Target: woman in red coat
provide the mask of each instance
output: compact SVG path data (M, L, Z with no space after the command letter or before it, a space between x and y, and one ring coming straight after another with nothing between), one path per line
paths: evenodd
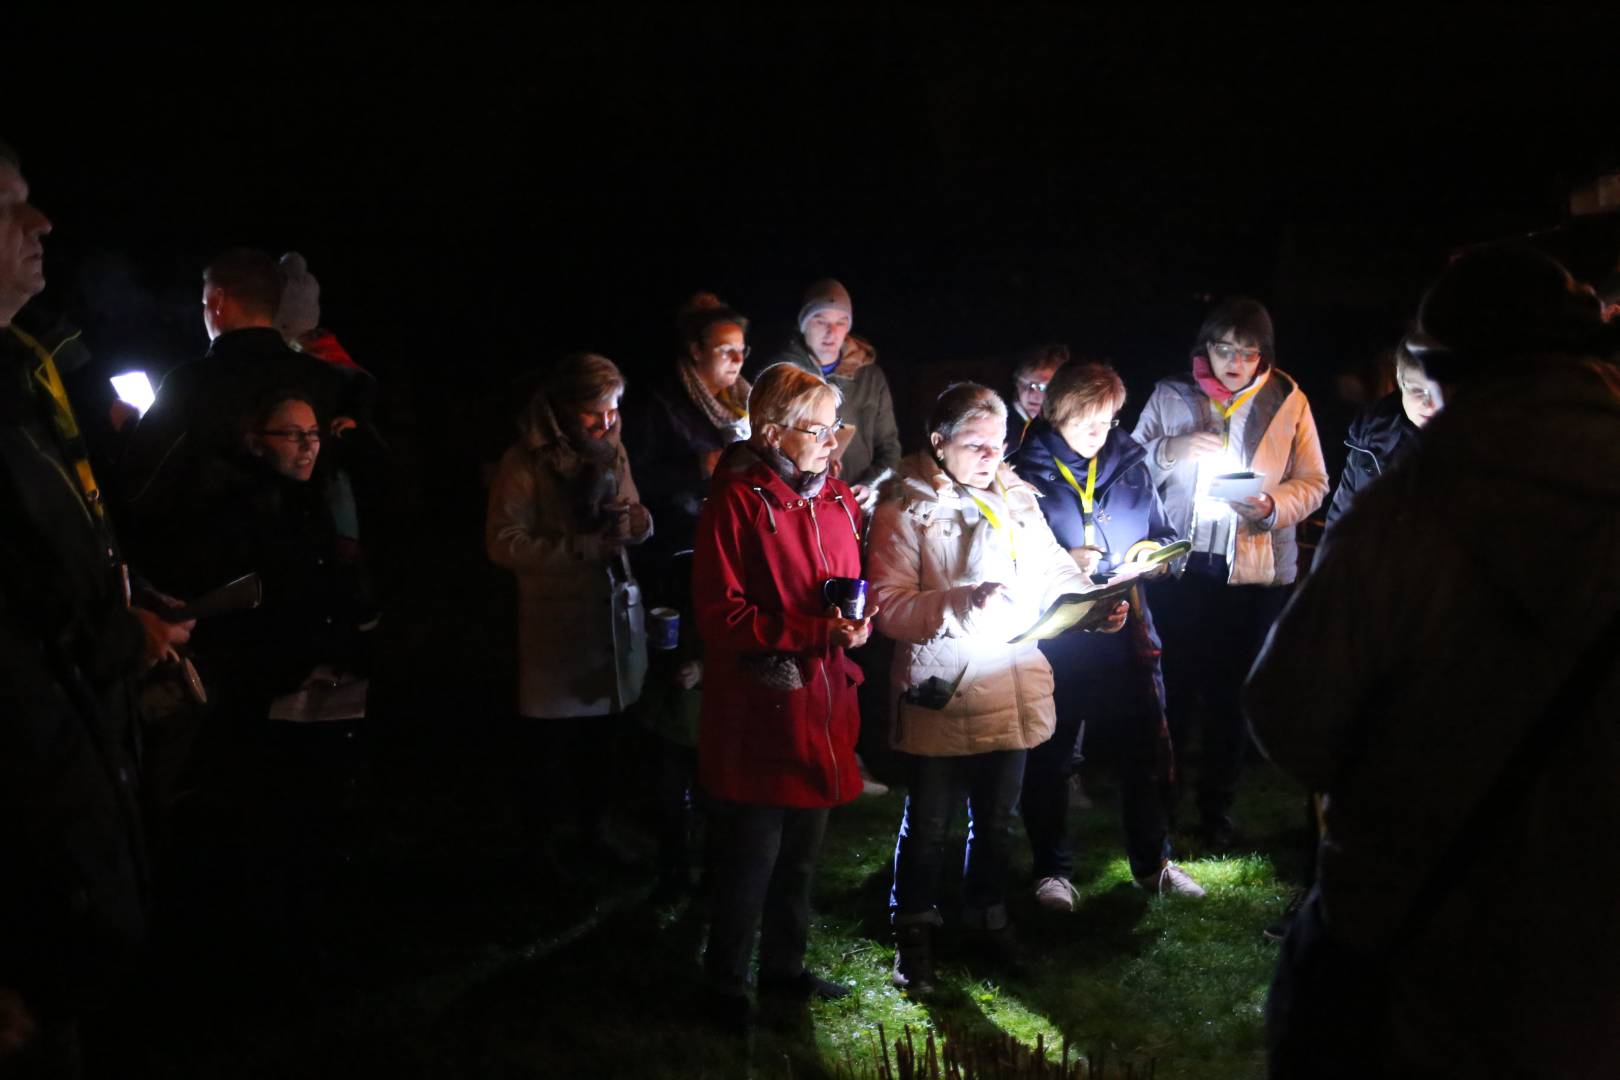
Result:
M847 991L804 970L811 879L830 807L853 800L862 789L854 751L859 721L856 692L862 674L844 651L866 643L871 619L845 620L829 609L822 585L830 578L860 578L860 511L850 487L827 474L838 428L839 391L814 374L785 363L762 372L749 397L752 437L727 449L719 461L695 534L693 601L706 661L699 739L699 779L712 801L709 839L713 911L705 967L717 1018L729 1026L746 1026L751 1009L745 992L755 930L761 927L758 989L784 997L843 996Z

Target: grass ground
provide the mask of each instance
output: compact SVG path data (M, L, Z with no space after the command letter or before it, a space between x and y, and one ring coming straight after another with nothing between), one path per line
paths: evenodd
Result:
M394 793L364 867L340 902L344 913L312 954L265 960L245 957L230 925L214 943L189 933L190 952L151 993L142 1027L153 1074L162 1076L619 1077L813 1077L872 1067L880 1028L892 1042L908 1025L919 1043L927 1032L1008 1033L1020 1041L1136 1065L1157 1061L1157 1077L1244 1078L1262 1076L1261 1009L1277 950L1259 931L1280 916L1300 869L1298 799L1263 764L1251 770L1238 814L1248 841L1243 854L1204 858L1179 835L1177 857L1210 892L1203 902L1149 899L1130 883L1112 791L1103 776L1087 777L1097 808L1077 812L1079 909L1071 916L1044 912L1029 898L1027 846L1017 837L1013 914L1026 955L1016 971L947 951L942 960L942 994L926 1003L910 1000L890 986L885 901L901 795L865 799L834 812L819 872L810 964L855 992L790 1016L774 1016L748 1042L720 1037L702 1025L695 995L703 927L690 906L653 907L635 873L560 886L529 875L500 819L498 792L461 783Z

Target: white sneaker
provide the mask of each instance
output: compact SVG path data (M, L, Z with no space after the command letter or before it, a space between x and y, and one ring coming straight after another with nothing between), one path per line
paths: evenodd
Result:
M862 782L862 795L869 796L880 796L888 794L890 790L889 786L874 778L868 771L861 757L856 754L856 760Z
M1136 879L1137 886L1152 894L1163 896L1172 896L1196 899L1205 897L1207 892L1179 866L1167 862L1161 870L1156 873Z
M1050 876L1040 879L1034 890L1035 901L1042 907L1057 912L1072 913L1075 909L1075 903L1078 895L1076 889L1068 879L1057 876Z

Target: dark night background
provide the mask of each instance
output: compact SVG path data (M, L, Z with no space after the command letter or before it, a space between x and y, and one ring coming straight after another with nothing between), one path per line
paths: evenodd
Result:
M302 250L322 285L324 320L383 384L383 427L400 448L407 510L432 517L421 540L445 559L481 563L479 467L510 441L514 377L582 347L616 358L632 375L671 358L673 311L695 289L710 288L753 317L755 349L774 349L789 329L804 284L825 274L841 277L895 387L904 440L915 446L926 404L948 376L975 375L1006 388L1008 357L1050 339L1119 364L1138 407L1154 379L1182 365L1206 296L1240 290L1265 299L1277 319L1280 360L1310 392L1332 467L1352 407L1335 392L1336 373L1368 370L1411 318L1422 288L1457 245L1554 226L1566 217L1569 188L1619 163L1613 21L1602 15L1486 8L1424 17L1331 7L1287 16L1169 6L1135 18L1066 4L953 10L884 5L722 11L589 4L538 13L248 15L223 11L195 19L23 17L10 30L3 136L19 148L38 202L54 219L41 307L83 325L95 359L78 392L106 397L105 375L134 365L159 371L206 348L197 302L200 265L228 245Z
M579 915L545 892L540 903L499 875L523 858L500 777L514 771L489 731L512 710L514 584L483 555L484 470L512 439L521 377L579 348L606 353L636 380L672 361L674 311L694 290L712 289L754 320L751 344L769 354L790 330L808 281L839 277L894 386L903 442L918 447L927 406L949 378L974 376L1007 391L1012 357L1043 341L1116 362L1130 386L1129 422L1156 378L1182 368L1208 298L1233 291L1261 297L1275 316L1280 364L1304 383L1335 475L1352 403L1340 375L1368 375L1405 330L1424 288L1458 246L1561 226L1572 188L1620 168L1618 21L1598 3L1565 10L1478 4L1433 15L1322 4L1282 16L1228 6L1133 5L1140 14L1077 5L640 7L601 2L546 9L289 15L270 5L200 8L189 16L4 13L0 137L18 149L37 204L55 221L45 254L49 286L23 317L82 326L92 359L69 383L93 437L111 398L106 376L133 367L158 373L204 352L199 273L209 257L236 245L303 252L322 287L323 320L382 385L378 422L396 452L395 481L363 533L385 603L366 721L376 762L355 911L335 920L366 986L448 985L452 964L485 965L493 940L531 942ZM380 992L360 1036L343 1011L237 961L245 938L231 906L172 889L206 918L165 928L157 986L133 1020L162 1061L299 1057L307 1043L288 1016L328 1020L338 1060L422 1060L389 1075L454 1075L442 1061L532 1024L528 1010L561 997L548 982L496 1005L505 1022L429 1023ZM1576 272L1595 280L1614 268L1620 242L1613 215L1581 232ZM573 1031L543 1031L566 1048Z

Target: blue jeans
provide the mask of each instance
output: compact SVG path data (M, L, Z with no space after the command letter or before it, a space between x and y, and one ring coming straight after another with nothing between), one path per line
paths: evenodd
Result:
M941 922L936 906L947 834L959 807L966 801L968 809L968 835L963 870L963 923L995 931L1004 928L1008 921L1005 900L1014 812L1019 798L1027 752L1021 749L952 757L907 756L908 790L895 852L893 884L890 897L891 918L896 925Z
M766 977L792 978L802 972L809 931L811 881L829 814L828 808L808 809L749 805L717 800L709 804L707 875L711 875L712 917L704 963L707 982L722 993L744 993L757 929L759 933L759 971Z

